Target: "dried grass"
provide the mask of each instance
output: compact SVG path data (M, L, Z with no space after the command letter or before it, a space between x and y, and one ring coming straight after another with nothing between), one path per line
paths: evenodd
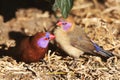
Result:
M85 31L91 39L101 46L106 50L109 50L115 54L117 56L109 58L106 62L101 59L100 57L96 56L87 55L83 55L78 59L73 59L72 57L66 56L68 57L63 57L60 52L54 51L56 52L49 50L48 53L44 59L44 61L41 61L36 63L26 64L23 62L15 62L17 61L11 58L12 57L5 56L2 58L0 58L0 79L3 80L119 80L120 78L120 58L119 60L120 54L120 13L119 15L120 10L119 5L120 5L120 1L116 0L112 2L112 0L107 0L103 3L101 3L96 0L75 0L74 7L72 10L71 15L75 17L74 18L76 25L82 25L82 26L85 30ZM28 28L30 24L29 23L35 20L38 21L36 22L41 21L41 16L44 15L44 19L42 16L42 19L44 23L43 25L45 25L49 22L53 24L54 25L52 22L56 20L53 18L50 19L54 19L52 21L48 18L51 17L46 13L44 14L38 11L34 10L22 10L17 12L17 18L14 19L6 23L3 23L0 25L5 26L10 25L13 27L19 26L20 27L24 25L24 26L27 31L24 32L27 34L33 34L37 29L41 30L40 27L36 29L33 31L29 32L29 29L32 30L33 28ZM1 38L7 41L4 43L8 45L7 47L11 46L12 42L7 38ZM41 24L37 23L39 25L34 25L34 23L32 23L33 25L38 27ZM4 33L9 31L10 30L5 31L4 29ZM25 12L27 16L24 16ZM48 21L46 21L47 17ZM21 31L19 30L17 29L17 31ZM36 16L33 15L36 14ZM31 13L33 14L28 14Z

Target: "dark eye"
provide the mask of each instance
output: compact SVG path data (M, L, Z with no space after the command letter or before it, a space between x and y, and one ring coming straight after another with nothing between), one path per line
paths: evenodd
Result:
M61 24L66 25L68 23L63 23Z
M49 40L51 38L47 37L46 36L45 40Z
M50 39L50 37L46 38L49 39Z

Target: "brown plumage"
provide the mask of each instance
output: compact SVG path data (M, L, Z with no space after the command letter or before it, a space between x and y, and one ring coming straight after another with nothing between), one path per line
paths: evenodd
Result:
M14 56L21 61L23 61L27 63L34 62L36 62L43 58L44 58L46 51L47 53L49 41L55 38L55 36L47 32L45 33L39 32L33 36L27 37L22 40L16 48L15 51L15 55Z
M85 52L90 53L94 55L100 55L105 57L109 57L113 56L113 54L109 52L104 50L97 45L96 43L92 42L88 36L86 34L83 29L79 26L75 25L73 20L72 17L68 17L67 19L60 19L57 24L57 26L60 26L56 28L54 33L56 37L56 41L63 50L69 55L73 57L77 58Z

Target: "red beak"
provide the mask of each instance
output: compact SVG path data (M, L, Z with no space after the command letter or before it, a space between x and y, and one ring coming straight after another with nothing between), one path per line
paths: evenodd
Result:
M55 25L60 26L62 25L62 22L59 22Z
M56 37L54 35L50 34L50 40L52 40Z

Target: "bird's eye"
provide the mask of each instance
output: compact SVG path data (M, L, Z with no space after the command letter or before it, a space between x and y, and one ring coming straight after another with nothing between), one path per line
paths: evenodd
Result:
M68 23L62 23L62 25L66 25Z
M50 33L48 31L45 36L45 40L49 40L50 38Z
M49 40L51 38L47 37L46 36L45 40Z
M46 38L49 39L50 39L50 37Z

